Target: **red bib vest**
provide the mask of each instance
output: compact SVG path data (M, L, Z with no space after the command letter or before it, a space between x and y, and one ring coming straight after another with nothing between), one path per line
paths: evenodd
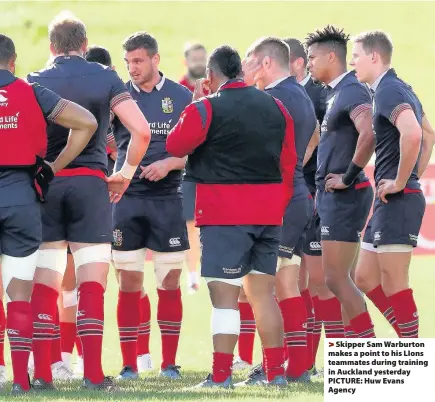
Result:
M33 90L32 86L23 80L18 79L8 85L0 88L0 167L22 167L34 165L36 161L36 156L45 157L47 149L47 145L46 122Z

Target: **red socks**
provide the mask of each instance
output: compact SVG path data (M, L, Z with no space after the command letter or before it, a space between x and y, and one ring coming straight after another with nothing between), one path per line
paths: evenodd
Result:
M323 300L319 300L325 333L325 338L345 338L344 327L342 319L341 304L337 298L335 297L329 299Z
M231 375L231 371L233 359L233 354L228 354L224 353L214 352L213 355L213 381L217 383L221 383L225 381Z
M138 330L140 322L140 307L141 291L133 292L127 292L119 291L118 297L117 318L120 340L121 350L123 358L123 366L129 366L136 372L138 371L137 366L137 346Z
M243 361L248 363L252 365L253 359L253 353L255 337L256 329L256 325L254 316L252 308L248 302L238 302L239 307L241 324L240 327L240 334L238 340L238 352L239 356Z
M83 350L81 340L77 333L76 332L75 344L78 356L82 358L83 358ZM76 326L76 330L77 332L77 328Z
M307 369L311 369L315 364L314 357L314 333L315 313L311 296L309 291L310 290L306 289L301 292L301 296L304 300L307 316L307 326L306 330L307 338Z
M146 293L145 296L140 299L140 324L138 333L137 344L137 355L139 356L149 354L150 327L151 311L149 298Z
M400 331L398 326L396 320L393 309L390 304L390 302L384 292L381 285L379 285L371 291L366 294L366 295L373 303L389 322L393 327L399 337L400 335Z
M55 289L36 282L34 286L31 301L33 316L33 345L32 345L35 369L34 374L34 379L42 379L47 382L52 383L52 373L51 369L52 357L51 351L55 327L58 293Z
M284 376L284 347L277 347L275 348L265 348L264 350L266 374L267 379L270 383L273 379L278 376ZM289 298L285 300L290 300Z
M367 311L362 313L356 317L351 320L351 326L355 334L354 337L357 338L375 338L374 327L373 323L370 316Z
M158 295L158 302L157 319L161 334L162 346L162 361L161 368L164 369L171 365L175 365L176 355L178 347L179 338L182 318L182 308L181 291L179 288L176 290L167 290L157 289Z
M76 333L77 329L76 327L76 323L66 322L61 322L60 324L61 340L61 350L62 352L71 354L73 353L74 345L76 338Z
M4 353L4 340L5 336L6 318L3 303L0 299L0 366L5 366Z
M16 301L7 303L7 323L8 335L11 351L11 355L13 371L13 382L20 385L26 391L30 389L27 369L30 352L32 348L33 319L32 314L32 308L30 303L21 301Z
M306 326L307 316L305 304L303 298L300 296L282 300L279 304L283 318L285 337L289 362L286 373L289 377L296 378L302 375L307 369L307 341ZM268 368L267 363L266 364L266 368Z
M388 299L394 311L400 333L400 337L405 338L418 338L419 322L417 307L414 300L412 289L407 289L391 295Z
M104 288L99 282L85 282L80 285L78 290L79 294L79 301L77 315L77 322L78 334L81 340L83 349L84 367L84 378L89 379L92 383L97 384L102 382L104 378L102 367L102 347L104 323Z
M55 363L60 362L62 361L61 348L61 334L60 329L59 312L57 304L56 305L56 309L55 324L53 336L53 340L51 346L51 364Z
M345 336L347 338L353 338L357 337L352 326L350 325L346 325L344 326Z
M323 318L321 314L321 304L320 300L318 296L316 296L312 297L312 299L313 304L314 308L314 315L315 317L313 333L313 360L314 364L315 364L319 345L321 337Z

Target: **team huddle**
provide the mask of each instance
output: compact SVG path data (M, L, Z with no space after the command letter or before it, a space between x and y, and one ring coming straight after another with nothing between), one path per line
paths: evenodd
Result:
M185 49L188 72L178 84L159 71L160 56L156 39L146 32L133 33L122 43L130 81L123 83L112 65L110 54L103 48L89 47L85 25L73 16L61 14L49 25L51 59L46 67L22 80L14 76L17 57L12 39L0 34L0 133L8 139L0 157L0 253L3 289L8 310L0 309L0 385L6 384L3 344L5 329L10 342L13 373L12 394L55 390L54 381L75 379L70 360L75 344L81 360L84 389L113 391L125 380L138 380L140 372L153 368L149 348L151 305L144 286L144 263L151 250L157 289L157 320L161 335L162 359L159 375L177 381L182 375L176 357L183 316L180 276L185 262L189 268L189 290L198 289L195 269L199 259L212 304L213 365L211 374L194 388L227 388L261 385L283 387L292 382L307 383L323 374L315 365L322 327L327 338L375 338L375 330L363 296L369 298L390 323L399 337L418 337L418 311L408 279L409 267L426 206L419 182L431 158L435 134L413 89L398 77L391 65L393 46L387 34L378 30L353 37L352 71L347 71L347 34L332 25L308 34L304 44L293 38L264 37L251 44L243 60L232 46L218 46L207 59L204 46L197 44ZM114 266L119 287L117 318L123 366L117 378L105 376L102 366L105 291L110 263ZM264 355L261 364L253 365L254 337L258 329ZM363 171L375 152L375 190ZM231 371L252 368L244 382L233 384Z

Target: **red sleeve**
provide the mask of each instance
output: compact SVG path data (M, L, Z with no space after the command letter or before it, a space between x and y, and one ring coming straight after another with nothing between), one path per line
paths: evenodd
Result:
M295 143L294 123L292 118L288 111L279 99L274 99L281 110L286 120L286 130L280 160L280 164L284 187L284 204L287 208L288 203L292 197L294 188L293 185L293 181L297 160L296 148Z
M168 134L166 145L167 152L173 156L180 158L190 154L200 145L206 140L208 130L211 122L212 112L211 103L206 99L201 99L201 101L191 103L183 111L177 123Z

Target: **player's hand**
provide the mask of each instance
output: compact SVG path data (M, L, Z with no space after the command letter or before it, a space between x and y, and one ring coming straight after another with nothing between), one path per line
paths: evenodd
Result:
M345 185L342 180L343 174L337 174L329 173L325 178L325 191L330 192L334 192L334 190L343 190L349 187Z
M53 164L46 161L43 158L37 157L36 168L33 180L33 186L37 194L37 196L40 202L45 202L46 196L47 195L50 182L53 180L55 172L55 168Z
M386 196L389 194L394 194L399 192L403 190L404 186L400 186L395 180L387 179L383 179L379 181L377 191L377 195L379 199L385 203L388 203Z
M110 153L109 156L113 161L117 161L116 160L118 156L118 152L116 151L114 151Z
M119 202L126 190L130 184L131 180L127 179L118 172L109 177L105 179L108 184L110 202L115 203Z
M242 64L242 68L244 80L247 86L254 86L261 77L259 77L258 72L259 72L261 68L261 64L258 63L257 59L253 58L248 58L243 60Z
M145 178L147 180L156 182L166 177L170 170L168 164L166 160L159 160L145 167L140 166L141 171L142 171L139 177L141 179Z
M195 85L193 96L194 101L199 99L205 96L205 91L210 92L210 86L209 88L210 83L208 79L206 78L203 78L196 80Z

